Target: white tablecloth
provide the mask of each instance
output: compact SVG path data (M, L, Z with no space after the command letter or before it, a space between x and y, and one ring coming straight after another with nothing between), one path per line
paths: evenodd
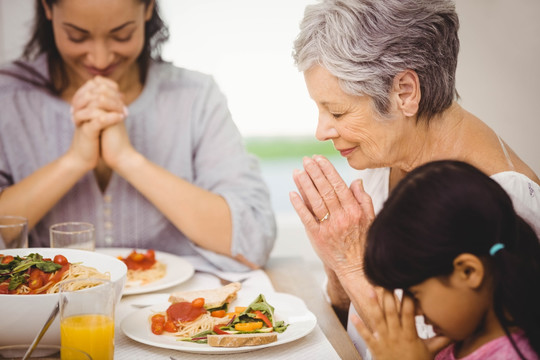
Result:
M193 277L186 282L171 288L149 294L124 296L116 310L115 329L115 359L135 360L140 359L188 359L230 358L235 360L272 359L339 359L338 355L318 325L310 334L298 340L288 343L251 352L213 355L209 354L195 354L145 345L129 338L122 332L120 325L124 317L137 310L132 304L155 304L163 303L164 295L176 291L192 290L210 288L216 288L220 286L219 280L211 275L196 272ZM230 273L220 272L207 263L198 258L185 257L196 269L213 271L230 280L236 280L249 274L249 278L242 283L242 289L251 290L266 294L275 291L269 278L261 269L247 273Z

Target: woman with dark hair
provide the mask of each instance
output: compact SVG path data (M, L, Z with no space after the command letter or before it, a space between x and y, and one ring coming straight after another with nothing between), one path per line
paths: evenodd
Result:
M304 169L293 174L298 191L291 193L290 199L304 226L313 247L323 262L328 281L326 287L330 301L345 323L349 311L364 314L366 298L360 298L351 308L350 293L363 293L362 287L368 285L363 273L363 238L373 219L391 192L406 174L421 165L434 160L451 159L469 163L494 179L507 191L517 211L540 236L540 180L531 168L481 119L467 111L458 102L455 79L459 48L459 20L452 0L323 0L307 7L294 46L294 59L299 70L303 72L309 94L316 104L319 112L316 136L320 141L332 141L336 149L359 174L360 179L347 184L328 160L322 156L306 157L303 162ZM365 356L365 347L353 326L349 326L348 331L360 352Z
M382 307L376 300L371 303L374 315L370 331L357 316L354 322L376 359L404 358L403 353L412 359L432 359L437 347L428 347L417 337L414 318L415 314L422 314L438 336L446 337L455 342L438 354L434 359L540 359L540 242L534 231L514 210L511 199L499 184L471 165L456 161L438 161L426 164L413 170L397 185L370 227L365 246L364 271L371 283L386 289ZM395 300L393 293L395 289L404 289L403 304Z
M1 68L0 76L0 214L23 215L30 221L30 246L49 246L49 225L70 220L83 220L95 223L97 247L118 246L148 248L186 255L200 255L223 269L238 271L264 266L274 244L276 230L267 187L262 180L257 160L245 151L242 139L230 115L225 98L210 76L176 67L161 60L159 47L168 37L168 30L159 15L157 2L153 0L36 0L36 15L33 33L20 60Z

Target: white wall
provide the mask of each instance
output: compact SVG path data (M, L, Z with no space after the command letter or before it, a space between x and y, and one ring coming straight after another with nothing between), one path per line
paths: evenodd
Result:
M492 127L535 172L540 176L540 111L537 106L540 101L540 22L538 18L540 11L540 0L457 0L457 10L460 17L461 27L460 35L461 47L457 73L457 87L462 99L461 104Z
M0 63L16 58L21 54L22 46L29 37L30 29L30 24L34 10L34 0L0 0Z

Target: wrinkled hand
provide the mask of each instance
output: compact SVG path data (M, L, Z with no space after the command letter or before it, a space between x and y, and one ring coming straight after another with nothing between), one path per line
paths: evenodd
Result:
M126 109L123 100L123 96L119 91L118 86L113 80L98 76L87 82L80 88L76 92L72 100L72 118L76 128L70 151L83 163L90 169L94 168L97 164L102 150L101 137L104 130L116 125L122 123L126 116Z
M395 359L414 360L433 359L435 354L451 343L450 339L440 336L425 340L418 337L415 322L415 305L413 300L405 295L401 302L392 292L385 290L380 304L374 291L370 295L369 303L371 318L369 319L371 330L367 327L361 319L355 315L350 318L361 336L365 341L375 360L391 360Z
M314 249L325 265L334 271L339 278L351 272L362 271L365 240L366 233L375 216L371 198L364 190L361 180L354 181L349 188L337 172L334 167L325 157L317 155L312 158L303 158L304 171L295 170L293 177L299 193L294 192L290 193L290 200L305 227L308 236ZM327 213L328 217L324 219Z

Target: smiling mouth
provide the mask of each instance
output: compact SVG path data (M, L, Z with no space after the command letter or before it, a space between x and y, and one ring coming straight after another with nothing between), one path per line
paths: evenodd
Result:
M107 76L111 74L116 68L117 64L113 64L103 69L98 69L94 67L86 66L87 71L91 74L97 76L97 75L102 76Z
M352 153L356 148L354 147L352 148L340 150L337 150L340 152L341 156L346 157Z

